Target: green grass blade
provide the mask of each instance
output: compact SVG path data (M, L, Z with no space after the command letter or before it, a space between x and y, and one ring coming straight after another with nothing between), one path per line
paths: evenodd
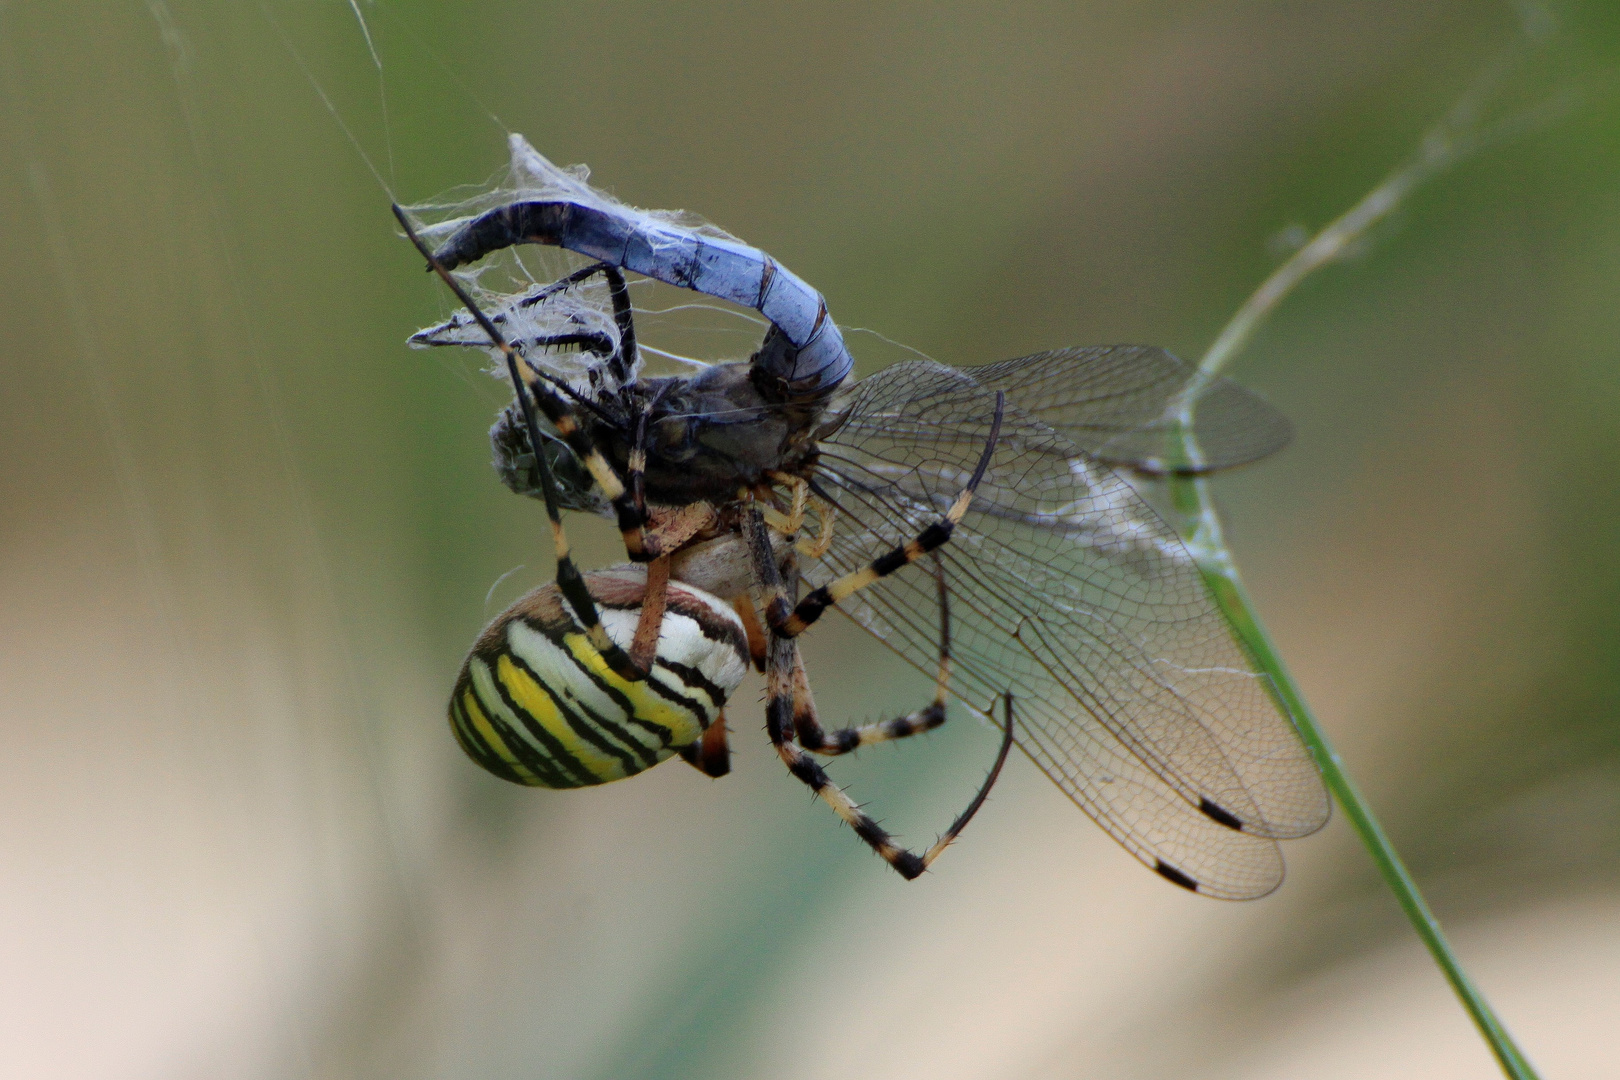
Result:
M1273 697L1295 726L1316 761L1326 783L1365 846L1403 911L1479 1030L1507 1076L1516 1080L1536 1080L1535 1072L1460 963L1406 866L1346 771L1256 613L1223 536L1206 478L1169 477L1169 495L1181 521L1181 532L1219 608L1257 670L1267 676ZM1424 137L1417 153L1351 208L1317 234L1261 284L1219 334L1173 408L1180 423L1183 462L1198 464L1202 459L1190 426L1198 395L1230 364L1277 305L1308 275L1341 257L1367 230L1398 207L1416 187L1479 148L1545 122L1549 110L1543 107L1511 115L1486 127L1478 118L1513 62L1512 58L1486 71L1450 114Z
M1536 1080L1536 1074L1460 963L1399 854L1349 776L1255 612L1236 566L1222 540L1206 479L1189 478L1172 481L1177 509L1192 526L1185 535L1201 572L1219 608L1257 669L1268 677L1273 696L1292 721L1316 761L1326 783L1356 831L1411 924L1487 1042L1508 1077L1518 1080Z

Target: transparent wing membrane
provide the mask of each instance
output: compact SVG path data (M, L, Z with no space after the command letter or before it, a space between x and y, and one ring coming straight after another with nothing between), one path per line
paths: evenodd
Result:
M941 549L952 599L954 691L985 712L1007 690L1014 696L1020 747L1087 813L1136 856L1168 877L1185 876L1207 895L1237 899L1264 895L1282 880L1282 862L1275 840L1309 834L1325 822L1329 807L1316 768L1214 608L1196 567L1179 539L1124 479L1080 446L1069 432L1117 445L1127 422L1175 393L1160 351L1066 350L966 371L922 360L898 364L858 384L841 407L836 429L823 438L818 484L842 511L832 548L807 574L818 582L855 568L937 519L958 493L986 444L997 388L1007 392L1006 415L991 466L951 543ZM935 583L927 574L900 573L845 603L849 615L926 672L937 660Z
M1061 349L964 370L987 390L1002 390L1028 414L1099 460L1153 472L1204 473L1255 461L1280 449L1292 439L1292 426L1285 416L1257 395L1226 379L1216 379L1200 392L1194 408L1194 425L1203 462L1192 468L1178 461L1171 439L1177 435L1174 413L1178 397L1194 377L1195 367L1158 347L1125 345Z

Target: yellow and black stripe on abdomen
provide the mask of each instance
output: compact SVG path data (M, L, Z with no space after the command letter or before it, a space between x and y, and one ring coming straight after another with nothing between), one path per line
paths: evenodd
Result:
M518 616L498 622L468 657L452 697L449 717L458 740L468 755L493 774L523 785L563 788L601 784L640 772L696 740L718 713L727 695L693 667L656 659L654 676L632 684L617 677L571 620L563 625ZM554 670L543 678L521 652L537 648L540 638L550 645Z
M552 764L535 754L524 739L520 738L501 719L491 718L470 684L459 683L450 705L451 724L458 742L469 756L488 771L508 781L529 786L561 787L570 785Z
M480 657L477 662L485 664L490 676L485 680L469 680L469 690L477 692L482 681L499 700L487 700L487 711L505 720L504 745L544 787L583 787L629 776L659 762L665 754L630 735L626 729L541 680L518 655L508 650L491 657ZM661 733L657 737L661 744L668 741Z

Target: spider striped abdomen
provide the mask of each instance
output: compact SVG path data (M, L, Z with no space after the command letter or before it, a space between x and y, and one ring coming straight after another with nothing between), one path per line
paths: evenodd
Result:
M748 668L748 645L741 620L728 604L696 588L671 582L652 670L645 680L633 681L616 674L596 649L554 583L525 595L484 630L464 663L449 706L450 725L463 749L485 769L504 779L529 786L568 788L604 783L637 773L698 742ZM645 573L638 567L620 567L584 575L609 637L624 649L631 646L645 589Z

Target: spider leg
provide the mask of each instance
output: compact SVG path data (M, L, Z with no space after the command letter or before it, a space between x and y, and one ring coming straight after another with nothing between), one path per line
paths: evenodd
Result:
M568 276L556 285L573 285L599 272L607 280L619 339L616 347L605 334L573 333L534 339L533 345L576 345L604 357L616 383L622 386L628 381L637 353L633 314L625 278L618 268L606 263L598 263ZM625 482L629 494L612 501L627 553L633 561L649 561L666 549L649 543L645 483L647 430L650 414L658 400L637 409L634 441L627 465ZM548 287L543 296L553 295L553 287Z
M936 553L933 558L940 608L940 652L934 699L927 706L906 715L871 724L845 727L824 731L817 720L801 656L794 669L795 697L794 721L797 740L805 749L827 756L841 755L872 744L898 739L932 730L944 724L947 717L946 703L951 669L948 591L942 562Z
M525 389L559 435L579 459L612 505L629 554L635 562L653 558L644 545L645 508L638 510L633 498L566 401L544 381L535 369L523 361L483 311L419 237L402 208L393 203L392 210L412 243L473 317L506 360L509 375L526 417L531 447L541 457L541 437L524 394ZM627 372L635 347L633 321L624 278L617 268L601 262L553 284L559 289L599 272L608 279L621 338L619 347L609 359L617 371ZM534 302L550 294L550 290L534 298Z
M639 410L633 445L628 461L627 478L632 500L632 507L645 525L647 518L645 495L646 447L651 408ZM630 535L626 533L627 549L630 545ZM641 542L645 542L644 528L641 535Z
M535 410L536 404L586 465L595 480L617 507L627 491L576 419L571 409L544 382L524 380L520 357L462 287L437 260L415 232L403 210L396 204L392 209L414 245L472 315L504 357L536 457L555 552L557 586L567 600L593 648L613 672L626 680L640 681L646 678L646 671L636 667L628 653L610 639L600 619L599 612L571 555L559 510L555 485L544 450Z
M706 775L716 779L730 772L730 754L724 710L722 709L706 730L700 740L680 750L682 758Z
M634 407L635 428L632 446L628 456L625 480L627 495L613 503L627 553L634 562L650 561L677 547L690 536L684 533L663 537L649 532L650 517L645 496L648 430L651 414L668 388L667 384L649 402L639 403ZM615 316L621 332L617 350L603 334L573 333L533 339L537 345L581 345L606 358L621 381L628 377L628 365L624 359L635 355L633 318L623 277L617 269L606 264L599 264L586 270L604 273L614 291Z
M743 622L751 659L756 670L764 673L767 656L766 636L750 596L745 592L732 599L731 604Z
M656 656L659 637L667 604L671 560L666 556L647 563L647 585L629 655L630 661L636 669L644 673L650 673Z
M925 529L914 539L875 559L864 568L847 574L810 592L794 606L790 607L788 597L782 593L768 597L764 618L774 632L789 637L796 636L817 620L825 610L883 578L944 545L967 510L976 489L987 469L998 440L1005 403L1005 393L997 391L994 417L985 449L970 479L941 520Z
M988 796L1011 748L1013 729L1010 694L1007 698L1007 716L1001 748L993 766L971 803L930 848L920 855L898 845L885 830L832 781L821 765L791 737L796 717L796 672L802 672L795 638L772 631L767 666L767 730L773 746L791 774L795 776L834 811L871 848L908 881L920 876L963 830ZM766 523L757 507L748 508L748 537L755 566L767 595L782 596L787 592L772 553ZM796 571L789 566L793 584L796 588Z
M636 406L634 438L627 462L626 478L629 495L629 507L615 504L622 536L627 552L633 561L648 561L674 550L691 537L677 525L668 537L650 533L647 527L651 519L645 499L645 479L648 429L651 415L668 386L667 385L650 400Z

